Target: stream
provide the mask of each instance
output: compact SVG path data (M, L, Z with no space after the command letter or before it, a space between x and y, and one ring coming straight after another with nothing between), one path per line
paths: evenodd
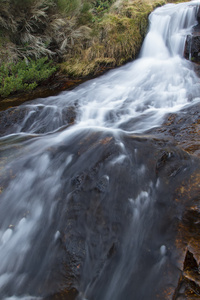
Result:
M194 158L167 140L157 139L146 132L161 125L166 115L185 109L200 101L200 82L193 69L191 62L183 58L186 38L197 23L196 18L200 2L192 2L168 4L155 10L149 17L150 25L138 59L104 75L80 85L71 91L66 91L54 96L29 102L1 113L2 120L0 145L0 300L49 300L54 299L105 300L147 300L164 299L162 291L165 286L174 286L180 273L176 262L178 254L174 250L177 223L181 218L185 204L174 202L174 195L178 186L199 167Z

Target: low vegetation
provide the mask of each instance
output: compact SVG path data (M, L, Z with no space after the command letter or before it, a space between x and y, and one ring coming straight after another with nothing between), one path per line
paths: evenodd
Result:
M0 93L3 97L7 97L11 93L18 91L29 91L35 88L42 81L48 78L56 71L56 67L52 65L51 61L47 62L47 57L36 60L29 59L28 61L22 60L17 63L11 63L7 64L3 63L0 68Z
M96 74L104 68L108 66L112 67L121 65L123 63L136 57L139 51L140 47L148 26L148 15L155 7L165 3L157 3L153 0L109 0L0 0L0 64L2 65L0 71L0 93L1 97L6 97L16 91L27 90L33 89L45 79L52 75L56 69L55 64L64 73L68 76L75 77L82 77ZM54 66L46 61L54 61Z

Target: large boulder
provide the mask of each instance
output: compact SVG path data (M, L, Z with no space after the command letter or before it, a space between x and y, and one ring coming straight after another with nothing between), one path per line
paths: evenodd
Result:
M137 136L120 132L116 133L90 130L79 132L66 140L62 139L46 149L42 154L26 152L26 142L23 148L28 157L20 158L12 163L12 156L10 165L1 174L2 192L0 196L8 203L1 202L1 212L6 213L7 208L12 216L12 210L20 216L23 211L22 199L18 199L17 209L15 194L25 195L30 206L42 205L43 209L37 222L37 226L31 237L32 247L26 254L24 267L27 274L16 295L24 293L42 297L47 300L78 299L113 299L122 300L143 299L155 300L157 296L161 299L167 299L167 293L173 296L180 276L180 264L178 259L182 250L176 245L176 241L185 210L196 195L198 184L194 179L199 171L199 160L182 150L166 139L148 136ZM11 290L7 285L4 289L4 296L11 296L18 281L13 281ZM31 182L20 185L25 175L31 174ZM42 160L50 165L45 172L41 165ZM193 187L189 193L183 193L186 182L188 188ZM5 150L3 154L3 159L11 154ZM16 138L13 150L17 151ZM12 221L15 226L14 216ZM25 218L29 219L29 213Z

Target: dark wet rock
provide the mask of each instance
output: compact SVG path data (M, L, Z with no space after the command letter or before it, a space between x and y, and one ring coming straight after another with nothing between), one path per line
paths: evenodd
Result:
M165 119L165 120L161 126L155 129L148 131L148 133L154 134L160 137L164 137L169 139L178 145L183 149L189 153L200 157L200 104L198 103L186 108L177 113L168 114Z
M76 117L76 110L79 109L75 106L71 106L58 109L56 113L54 107L36 106L31 106L22 106L11 108L5 111L0 111L0 125L1 123L0 132L0 136L4 136L9 134L23 132L27 132L36 134L47 133L55 130L62 126L68 126L74 124ZM52 118L50 117L52 114Z
M199 299L200 295L200 271L199 267L200 259L200 251L199 247L200 239L200 209L199 211L200 203L200 189L199 185L200 179L200 173L199 168L188 180L184 182L180 189L178 189L176 193L177 199L176 201L180 201L186 197L188 200L179 223L179 227L176 241L176 245L179 252L179 259L177 260L178 266L180 270L180 276L173 297L174 300L187 299Z
M175 291L173 299L176 300L185 299L199 299L200 297L200 275L199 264L192 253L188 250L187 250L184 261L182 273L181 273L177 287Z
M46 300L75 299L77 293L81 298L100 300L104 299L107 294L111 292L111 298L116 299L115 290L110 289L114 279L120 287L120 294L116 295L118 300L131 299L134 293L134 299L145 299L154 300L164 287L168 286L176 288L180 273L176 265L176 251L175 246L176 232L188 201L192 198L182 191L183 186L199 170L199 161L177 147L167 140L144 136L136 136L122 133L117 137L110 133L96 132L92 131L78 133L70 140L60 142L47 149L45 154L50 160L48 171L50 176L61 170L59 187L54 197L56 208L48 224L48 202L52 197L44 186L49 176L38 175L33 186L35 195L45 195L43 202L44 207L40 228L32 238L37 240L41 233L42 227L42 245L48 245L53 237L49 233L48 226L56 235L56 247L51 249L50 261L46 259L46 246L41 249L39 242L27 264L28 279L23 287L23 293L41 296ZM31 155L26 159L20 158L10 165L7 171L7 181L20 180L19 170L32 170L40 157ZM38 275L32 265L42 266ZM6 177L4 173L4 185L2 189L6 189ZM120 269L122 265L126 265L125 269ZM161 252L162 244L165 250ZM117 274L121 274L119 279ZM165 299L163 295L160 299Z
M193 27L193 31L192 34L188 35L186 39L185 52L185 57L196 63L199 63L200 61L200 10L198 10L197 17L198 24L197 25Z
M108 176L104 175L104 176L101 177L103 178L99 178L101 179L97 182L96 187L96 188L98 191L103 193L104 191L105 193L109 186L109 180Z
M172 299L177 300L196 299L200 299L200 275L199 271L200 253L199 247L200 239L200 209L199 211L200 203L200 188L199 184L200 180L200 175L199 170L186 180L188 181L183 182L181 188L177 190L175 195L176 201L184 203L183 199L187 199L187 205L182 211L182 217L180 217L179 228L176 241L177 248L179 252L179 258L177 261L178 267L180 271L180 276L175 290L172 295ZM180 112L167 115L165 121L159 128L151 130L151 133L158 135L160 138L164 137L172 141L187 152L200 158L200 104L198 103L179 111ZM169 157L168 153L164 152L159 162L160 165L164 165ZM176 173L180 171L178 168Z
M200 77L200 64L196 63L193 63L193 66L194 70L198 77Z
M156 205L158 210L155 214L157 230L153 225L151 229L151 238L147 235L144 240L146 244L145 250L140 249L141 253L138 258L141 264L138 273L139 281L135 280L134 273L128 279L126 285L126 292L124 289L120 299L124 299L125 293L126 299L130 298L131 292L135 292L136 299L141 291L139 287L134 286L139 284L140 280L144 280L144 274L158 258L156 253L147 253L146 249L152 249L155 239L164 234L171 237L175 234L172 227L177 225L177 208L173 198L174 190L181 184L184 177L189 175L191 163L189 155L175 148L167 141L125 135L122 139L126 149L127 155L122 163L118 164L116 158L123 154L112 135L102 136L96 133L87 136L79 142L79 146L72 152L78 154L76 161L78 173L71 181L71 190L67 197L68 204L65 216L66 221L64 242L68 256L76 252L77 264L80 268L79 286L78 290L80 294L85 291L87 285L92 282L92 286L84 297L92 298L96 294L96 299L103 299L112 276L121 260L128 259L123 257L123 247L127 247L131 252L132 245L126 245L126 232L129 232L132 223L133 213L130 203L128 199L134 199L144 190L148 190L150 181L155 186L160 180L160 187L151 190L155 192ZM148 294L150 299L155 299L151 286ZM141 167L140 179L138 177L138 171ZM163 190L168 190L165 198ZM174 271L173 278L179 275ZM146 167L143 171L144 158ZM172 263L168 256L168 264ZM102 292L100 286L104 286ZM129 266L126 270L130 272ZM159 284L155 283L157 289ZM148 224L148 214L146 220Z
M160 168L161 168L165 165L172 155L171 153L164 151L161 156L158 160L156 166L156 171L158 172Z
M199 32L196 32L191 35L188 35L186 40L185 57L189 59L194 62L200 62L200 25L198 25L198 28Z
M67 107L63 108L62 113L62 119L64 120L64 124L73 124L75 122L76 118L76 108L73 106L69 107Z
M0 131L0 135L2 136L7 134L14 133L17 128L18 124L22 123L26 114L27 112L28 114L28 108L25 107L24 109L22 108L13 108L8 110L4 112L0 112L0 125L1 123Z
M74 288L73 288L69 290L63 290L62 292L54 294L54 295L47 297L44 298L44 300L74 300L78 295L78 291Z

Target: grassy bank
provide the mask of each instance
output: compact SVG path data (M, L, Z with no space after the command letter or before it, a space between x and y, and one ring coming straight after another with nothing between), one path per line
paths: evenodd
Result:
M149 2L137 0L133 1L117 1L112 5L107 13L106 13L93 24L91 35L86 47L80 48L76 47L74 52L66 54L64 61L61 65L62 71L74 77L80 77L98 73L103 68L108 66L113 67L119 66L130 60L134 59L138 55L140 48L148 27L148 16L155 7L161 5L161 3L154 2Z
M152 0L47 0L0 0L0 62L1 66L0 73L0 93L1 97L7 97L8 95L21 90L29 90L33 89L40 84L55 72L59 66L60 71L68 77L74 78L85 77L97 74L101 70L105 68L119 66L126 62L135 58L139 51L148 26L148 15L154 8L165 3ZM32 72L32 77L26 75ZM27 76L29 80L24 80ZM53 64L48 62L52 60ZM37 69L39 64L40 70ZM33 64L35 68L33 72ZM33 76L34 71L36 75Z

